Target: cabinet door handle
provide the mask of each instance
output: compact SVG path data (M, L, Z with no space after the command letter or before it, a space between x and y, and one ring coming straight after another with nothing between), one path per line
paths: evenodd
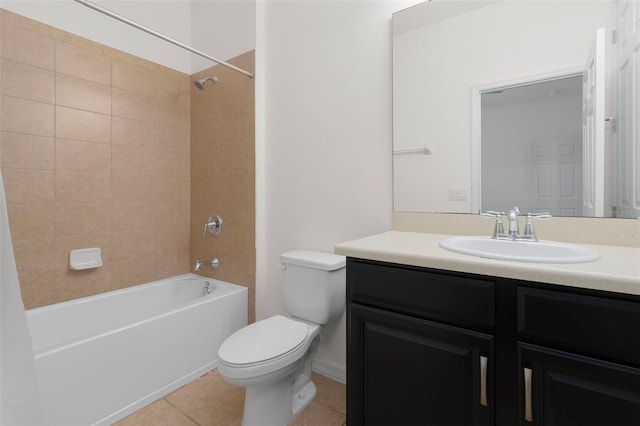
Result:
M484 356L480 356L480 404L483 406L487 406L487 364L488 358Z
M525 408L525 421L533 422L532 405L532 397L531 393L532 389L532 370L529 368L524 368L524 374Z

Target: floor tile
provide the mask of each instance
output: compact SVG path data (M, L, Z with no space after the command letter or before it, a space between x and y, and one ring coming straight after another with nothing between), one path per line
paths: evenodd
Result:
M314 401L301 413L290 422L288 426L342 426L345 420L345 415L338 412L326 406Z
M316 386L317 390L315 401L332 409L342 414L346 414L346 385L335 381L314 372L312 375L312 380Z
M114 424L114 426L196 426L198 425L170 404L165 399L161 399L155 402Z
M228 384L217 371L213 370L161 399L118 422L115 426L241 426L245 389ZM344 426L346 422L346 386L313 372L312 378L317 388L316 398L306 409L290 422L289 426Z
M215 370L166 396L165 399L175 407L186 414L201 426L226 426L242 415L244 403L244 389L227 383L218 372Z

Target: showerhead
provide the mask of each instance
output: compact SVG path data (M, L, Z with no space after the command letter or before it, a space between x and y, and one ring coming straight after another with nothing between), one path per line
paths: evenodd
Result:
M194 84L199 90L204 90L206 82L209 81L213 81L211 82L216 83L218 82L218 78L215 76L211 77L208 77L195 81Z

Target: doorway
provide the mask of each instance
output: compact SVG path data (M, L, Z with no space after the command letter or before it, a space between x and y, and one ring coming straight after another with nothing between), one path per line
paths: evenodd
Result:
M582 73L573 74L480 91L480 136L481 140L480 161L482 165L480 177L481 210L505 211L515 205L519 206L522 212L545 212L557 216L581 216L582 209Z

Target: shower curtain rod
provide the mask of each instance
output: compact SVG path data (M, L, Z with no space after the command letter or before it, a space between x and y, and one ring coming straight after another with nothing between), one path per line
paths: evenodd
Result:
M143 31L156 37L182 48L202 57L241 73L250 78L254 78L254 74L226 62L213 57L207 54L149 28L135 22L116 13L95 4L87 0L73 0L79 3L131 26Z

